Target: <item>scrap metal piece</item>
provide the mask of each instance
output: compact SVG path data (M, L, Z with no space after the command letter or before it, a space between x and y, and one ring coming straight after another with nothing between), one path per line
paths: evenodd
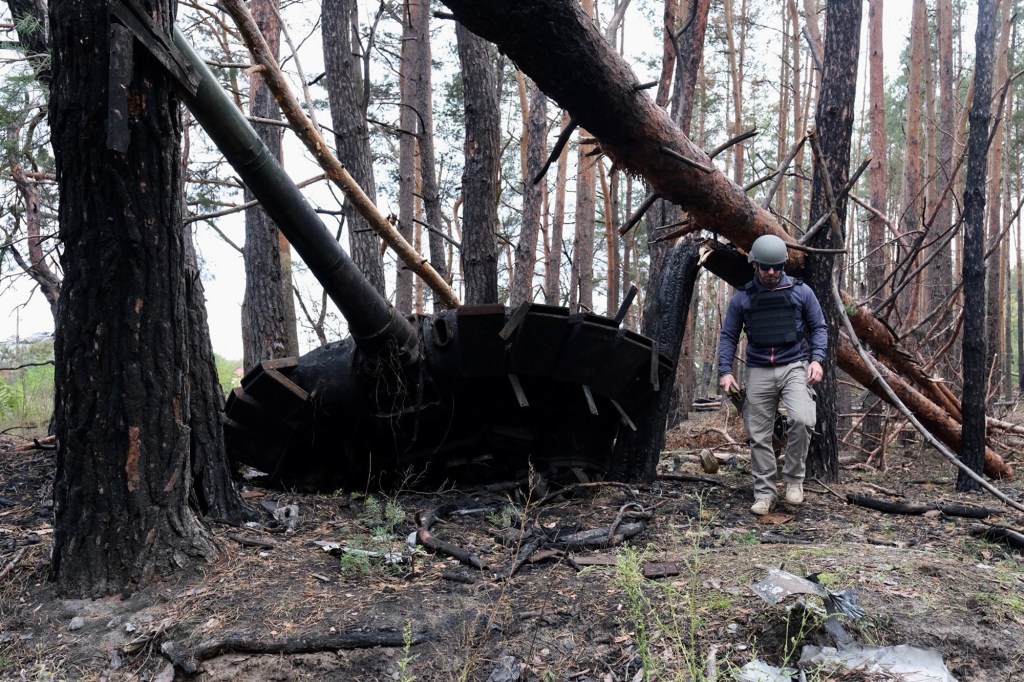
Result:
M851 589L840 592L831 592L814 580L800 577L778 569L770 569L767 577L751 586L753 591L770 604L776 605L788 597L798 594L807 594L822 597L827 614L841 613L855 620L863 617L866 612L857 604L858 598L856 591Z
M844 671L856 671L866 675L876 674L910 682L957 682L956 678L947 669L939 652L934 649L923 649L907 645L880 647L862 645L847 647L840 650L830 647L820 647L808 645L803 648L798 665L802 670L814 670L829 674Z

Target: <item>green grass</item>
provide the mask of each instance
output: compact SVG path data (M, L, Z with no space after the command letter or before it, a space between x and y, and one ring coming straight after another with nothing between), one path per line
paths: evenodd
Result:
M635 643L642 664L644 680L687 680L703 682L707 675L705 664L708 652L701 650L701 635L705 630L710 616L725 614L737 604L736 596L706 588L702 566L701 538L707 534L707 523L714 521L714 515L704 515L704 499L697 498L703 512L681 534L689 544L680 548L687 558L679 561L681 570L679 580L668 582L647 580L643 574L645 554L627 546L618 556L614 582L622 593L625 624ZM721 662L728 667L728 661Z
M45 433L53 410L54 388L53 341L45 341L25 346L12 347L8 346L0 347L0 368L18 368L14 369L0 369L0 430L20 429L34 435Z

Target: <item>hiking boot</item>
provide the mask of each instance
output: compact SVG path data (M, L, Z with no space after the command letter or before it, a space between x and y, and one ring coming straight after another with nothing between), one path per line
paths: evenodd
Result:
M754 515L763 516L771 512L775 501L773 497L760 497L755 499L755 501L750 510Z
M802 485L802 482L793 482L786 485L785 499L787 504L797 506L803 504L805 498Z

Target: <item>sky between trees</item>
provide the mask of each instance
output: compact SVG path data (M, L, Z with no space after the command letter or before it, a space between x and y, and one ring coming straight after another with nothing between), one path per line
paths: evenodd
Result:
M197 245L203 264L212 343L217 354L232 359L241 357L240 311L244 287L244 271L241 256L210 229L200 224L195 231ZM23 338L42 332L52 331L52 319L48 305L40 294L31 295L28 278L20 278L10 286L0 289L0 341L17 335ZM659 27L661 3L634 1L627 16L627 57L642 82L656 78L655 63L660 56ZM315 24L320 8L296 3L283 10L283 17L296 41L303 39L299 51L305 73L318 73L322 67L319 27ZM891 1L885 4L885 56L887 81L896 80L904 67L900 56L907 46L910 19L910 2ZM777 48L771 44L772 31L767 25L780 20L769 11L763 11L761 21L765 28L757 34L751 46L751 59L775 68ZM293 179L298 182L319 172L294 137L285 135L286 166ZM454 37L449 41L435 40L434 57L438 74L449 74L458 67L457 57L446 49L445 43L454 44ZM239 245L245 240L242 214L219 218L219 227ZM306 194L314 204L326 209L337 209L337 201L322 185L307 190ZM861 101L866 73L867 27L865 2L857 101ZM974 9L963 13L963 47L965 54L973 51ZM385 214L397 211L397 199L389 194L389 186L381 184L378 188L378 204ZM300 343L305 351L316 345L315 336L300 331ZM6 3L0 3L0 23L11 22ZM548 118L560 117L560 111L552 106ZM392 285L394 262L386 260ZM307 277L303 285L314 289L317 284ZM435 88L435 102L441 97L440 88ZM434 82L441 83L446 76L437 75ZM557 134L556 129L549 138L549 145ZM389 171L377 167L377 175ZM450 24L442 31L452 31Z

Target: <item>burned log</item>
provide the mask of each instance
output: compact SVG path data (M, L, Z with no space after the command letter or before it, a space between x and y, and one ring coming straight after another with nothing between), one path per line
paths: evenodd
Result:
M922 515L932 511L938 511L947 516L953 516L977 519L983 519L989 516L1003 514L1002 510L966 505L956 505L936 503L926 503L888 502L867 496L850 493L846 496L848 503L886 513L906 515Z

